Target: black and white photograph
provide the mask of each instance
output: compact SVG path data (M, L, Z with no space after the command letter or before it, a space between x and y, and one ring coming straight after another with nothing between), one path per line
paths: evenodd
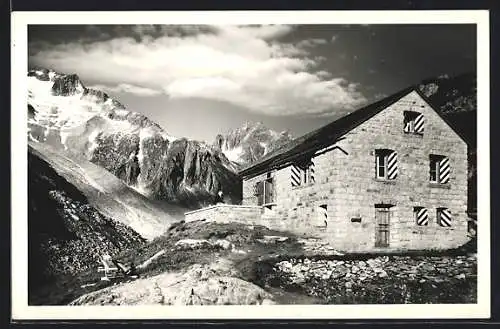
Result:
M478 136L489 133L487 124L478 132L478 121L488 119L488 99L479 100L481 88L490 89L478 56L482 48L479 23L459 18L457 22L417 21L429 14L420 13L406 23L399 20L361 20L323 19L294 22L218 19L170 23L157 14L150 22L114 19L107 23L98 15L59 20L29 21L18 35L24 35L20 67L14 70L19 108L19 139L13 147L24 159L18 171L27 200L19 200L19 233L13 228L13 249L25 258L21 274L12 277L25 294L26 307L58 306L73 309L90 306L114 306L127 307L122 316L130 315L128 307L183 307L187 319L201 306L246 306L250 311L239 310L241 317L261 312L286 314L285 306L304 311L331 305L330 316L343 317L335 307L349 307L344 313L364 317L358 306L363 305L371 316L380 311L369 306L428 306L435 317L439 306L461 307L469 318L490 310L476 307L488 301L489 270L480 272L478 264L489 265L489 191L478 187L478 170L487 183L489 171L481 172L481 157L488 159L488 144L478 143ZM426 317L425 312L405 311L407 316Z

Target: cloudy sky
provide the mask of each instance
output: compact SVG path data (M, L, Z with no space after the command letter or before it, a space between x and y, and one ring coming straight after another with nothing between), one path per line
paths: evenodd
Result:
M160 124L171 134L212 142L216 134L239 126L247 121L261 121L269 127L281 131L286 129L298 136L327 123L336 117L354 110L424 79L446 74L450 76L476 70L476 33L474 25L275 25L253 26L149 25L37 25L28 28L29 66L47 67L63 73L77 73L86 86L104 90L131 110L143 113Z

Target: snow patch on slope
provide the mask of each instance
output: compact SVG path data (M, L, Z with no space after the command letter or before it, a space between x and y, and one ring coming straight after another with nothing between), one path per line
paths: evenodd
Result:
M223 149L222 151L225 155L227 158L229 160L233 162L240 162L241 160L241 155L243 154L243 150L242 146L239 146L233 149Z
M90 144L89 148L89 152L91 153L99 146L97 142L97 138L100 132L101 131L95 130L91 132L88 137L88 141Z
M83 86L78 85L77 91L74 95L66 96L53 96L52 91L53 81L42 81L32 76L28 76L28 86L29 90L28 101L36 110L35 117L35 121L42 122L47 126L57 128L72 128L81 125L81 123L86 121L96 114L103 111L103 106L82 98L83 91Z

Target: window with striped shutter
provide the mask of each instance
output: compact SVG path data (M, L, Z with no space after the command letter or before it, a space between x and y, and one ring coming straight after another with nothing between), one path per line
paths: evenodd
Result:
M308 165L308 173L306 181L306 183L311 183L311 184L315 182L315 165L313 160L311 160Z
M318 225L320 226L327 227L328 225L328 218L327 205L321 205L317 207L316 212L317 210L317 215Z
M404 124L403 131L406 133L423 134L424 130L424 124L425 122L423 114L419 113L420 112L409 111L405 111L404 114Z
M376 177L379 179L393 180L397 178L398 173L398 169L397 152L393 150L383 149L379 149L375 151L376 163Z
M415 221L418 226L427 226L428 224L428 212L426 208L424 207L414 207L414 211Z
M291 185L292 187L296 187L301 185L302 175L303 175L302 170L299 166L295 165L291 165Z
M445 184L449 182L451 172L451 168L449 158L445 156L437 155L430 155L430 182L434 183Z
M300 165L294 164L290 166L290 173L291 187L295 187L307 184L311 184L315 182L315 165L313 160L311 160L305 165Z
M437 211L437 221L440 226L445 227L451 227L452 220L452 216L450 210L447 208L438 208Z

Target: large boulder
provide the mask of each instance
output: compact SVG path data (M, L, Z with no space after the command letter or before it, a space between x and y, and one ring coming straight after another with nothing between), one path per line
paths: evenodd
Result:
M274 303L270 294L261 288L251 283L235 277L231 270L227 268L222 269L219 265L194 265L184 272L175 272L165 273L155 276L113 286L82 296L70 303L70 305L152 305L156 304L181 306L186 305L258 305Z

